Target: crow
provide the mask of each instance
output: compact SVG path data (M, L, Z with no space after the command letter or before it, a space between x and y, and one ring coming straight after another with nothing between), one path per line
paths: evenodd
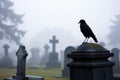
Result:
M81 19L78 24L80 24L80 29L83 34L85 37L85 39L83 43L87 43L88 40L91 36L96 43L98 42L98 41L91 29L87 24L84 19Z

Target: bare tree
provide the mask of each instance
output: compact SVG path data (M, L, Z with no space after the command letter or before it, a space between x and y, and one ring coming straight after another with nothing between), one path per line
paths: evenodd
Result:
M12 0L0 0L0 40L5 39L6 39L10 41L17 43L15 44L20 44L20 39L24 36L25 32L26 31L19 30L17 26L20 24L21 24L24 22L20 19L24 16L22 15L20 15L16 14L12 8L13 4L14 3L10 1Z

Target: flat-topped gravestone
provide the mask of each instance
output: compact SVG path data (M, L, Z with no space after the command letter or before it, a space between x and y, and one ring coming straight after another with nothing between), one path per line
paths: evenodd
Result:
M70 69L70 80L113 80L113 71L112 66L113 68L114 63L110 61L109 60L108 58L113 56L112 52L111 54L110 51L106 49L100 45L95 43L83 43L83 44L79 46L76 50L77 51L74 51L70 54L68 54L68 58L72 58L74 60L71 62L67 64L69 65L67 65Z
M30 49L31 53L31 56L29 60L28 61L28 66L32 68L38 68L39 67L40 59L40 55L39 57L40 51L40 49L36 47L37 48L32 48Z
M41 66L46 67L47 63L49 60L49 45L46 44L44 47L44 54L40 63Z
M56 43L60 42L56 39L56 35L55 37L54 35L52 40L50 40L50 43L52 43L52 51L49 55L49 62L47 64L47 68L55 68L60 67L60 62L58 60L58 53L56 51Z
M7 44L6 44L3 46L5 55L1 60L0 65L1 63L0 67L3 68L12 68L13 66L13 62L9 55L9 51L7 50L11 47Z
M27 50L26 52L25 46L21 45L16 53L17 59L17 71L16 75L11 78L3 79L6 80L44 80L44 78L43 77L31 76L27 76L26 73L26 59L28 55Z
M113 68L113 72L116 73L120 73L120 68L119 55L120 50L117 48L113 48L111 51L111 53L115 54L113 55L115 56L111 58L111 62L112 61L116 63L114 67Z
M64 69L62 71L62 77L70 77L70 71L68 67L67 68L67 64L71 62L73 60L69 58L67 58L68 53L69 54L71 54L72 51L75 51L75 48L71 46L70 46L66 48L64 52Z

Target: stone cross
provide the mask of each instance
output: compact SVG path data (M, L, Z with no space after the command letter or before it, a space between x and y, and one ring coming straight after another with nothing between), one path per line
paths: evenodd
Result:
M53 53L55 53L56 47L56 43L60 42L57 40L56 39L56 35L55 37L54 35L52 40L50 40L50 43L54 44L53 45Z
M47 44L44 46L45 51L46 55L48 53L49 47Z
M25 72L26 62L26 58L28 54L26 51L25 46L21 45L16 53L18 61L17 64L17 74L15 75L20 76L25 76Z
M5 51L5 56L8 56L8 51L9 45L7 44L6 43L3 47Z

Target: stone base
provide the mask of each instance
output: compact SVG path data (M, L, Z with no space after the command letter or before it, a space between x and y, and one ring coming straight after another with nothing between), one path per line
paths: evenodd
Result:
M44 80L44 78L39 76L32 76L28 75L26 76L14 76L11 78L3 79L6 80Z
M112 80L120 80L120 76L115 76L113 77L114 79Z
M66 68L62 70L62 77L66 77L69 78L70 76L70 72L69 68Z
M60 68L61 66L62 65L58 62L48 62L46 66L46 68Z
M98 44L92 43L87 43L80 45L77 49L77 50L73 52L72 53L67 55L68 58L72 58L74 60L66 65L70 68L70 80L113 80L113 70L112 68L114 64L114 62L109 61L108 58L113 56L113 54L111 53L103 47Z
M114 75L113 80L120 80L120 76L115 76Z

